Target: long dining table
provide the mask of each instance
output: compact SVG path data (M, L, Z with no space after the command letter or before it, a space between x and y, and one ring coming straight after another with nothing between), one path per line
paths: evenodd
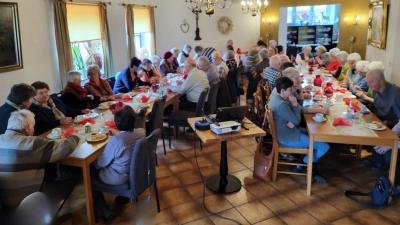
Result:
M99 142L89 143L86 141L82 140L77 148L70 155L65 158L54 163L58 164L78 167L82 168L85 196L86 209L88 222L89 225L95 224L94 220L94 216L92 194L91 182L90 169L90 164L98 158L103 151L110 137L108 137L104 140ZM167 95L167 98L165 106L166 107L172 104L174 110L179 110L179 95L170 91ZM153 102L150 102L148 109L146 113L146 117L150 114L152 107ZM39 135L39 136L43 138L47 138L47 135L51 133L51 130ZM62 125L58 127L64 131L72 125ZM99 113L107 111L108 110L102 110L96 109L92 111ZM95 123L101 123L98 118ZM128 101L127 105L130 105Z

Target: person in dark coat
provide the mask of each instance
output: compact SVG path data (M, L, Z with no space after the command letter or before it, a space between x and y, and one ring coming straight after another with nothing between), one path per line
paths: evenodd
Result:
M137 71L142 61L135 57L133 57L130 62L130 64L128 67L121 71L119 73L116 77L115 86L114 84L113 92L116 94L123 93L127 93L133 90L136 86L141 85L141 81L140 80L137 76L138 76Z
M24 83L19 83L21 84L17 84L13 85L5 103L0 107L0 134L4 134L7 128L7 126L8 120L12 112L22 109L28 109L32 103L33 101L33 97L34 97L36 93L33 87L29 85Z
M67 75L67 79L68 83L67 84L64 88L61 95L61 99L65 105L66 104L69 107L77 109L92 109L96 106L94 106L94 102L98 103L99 101L100 103L100 97L91 95L88 95L86 89L84 89L81 85L81 73L77 71L69 71Z
M29 108L35 115L35 135L39 135L47 131L57 127L64 124L72 124L72 117L82 114L90 113L90 109L83 109L85 110L71 108L64 104L58 97L53 95L51 97L49 94L49 87L47 83L39 81L35 81L31 86L36 90L36 94L34 98L33 104Z

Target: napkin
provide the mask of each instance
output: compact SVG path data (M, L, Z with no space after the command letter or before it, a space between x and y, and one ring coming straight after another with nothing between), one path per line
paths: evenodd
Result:
M124 103L120 101L116 103L111 105L109 108L112 113L115 114L115 112L123 107L124 107Z
M167 92L171 93L173 91L169 88L167 88Z
M340 92L344 94L348 91L347 90L346 88L338 88L333 91L338 92Z
M144 95L141 96L142 103L147 103L149 100L151 96L150 94L148 97Z
M186 72L184 72L183 77L183 79L186 79L188 77L188 73Z
M84 119L78 123L82 124L80 125L84 125L89 122L91 124L95 124L95 122L94 118L87 118L85 119Z
M65 131L61 136L61 138L66 138L70 136L70 134L71 134L77 131L78 130L73 130L75 129L71 127L65 130Z
M111 128L116 129L117 128L115 123L114 120L109 120L111 121L107 121L106 120L105 125Z
M147 91L144 89L139 89L138 91L139 93L143 93Z
M128 95L125 95L122 99L123 102L127 102L133 99L132 98L132 97Z
M348 123L347 120L346 120L343 118L334 118L333 125L334 126L350 126L352 125Z
M351 99L349 98L344 97L343 100L347 106L348 104L349 106Z

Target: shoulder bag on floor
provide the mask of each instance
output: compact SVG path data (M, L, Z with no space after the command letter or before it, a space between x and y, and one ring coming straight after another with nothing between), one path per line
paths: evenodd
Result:
M261 137L258 139L258 143L254 158L254 167L253 176L261 179L267 181L271 181L272 176L274 149L273 147L272 150L270 154L268 155L264 155L263 150L264 138L266 137ZM263 120L262 129L265 130L268 123L267 120L267 116L265 115Z

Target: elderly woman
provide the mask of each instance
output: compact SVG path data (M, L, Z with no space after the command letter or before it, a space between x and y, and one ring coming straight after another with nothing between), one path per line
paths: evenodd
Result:
M290 62L290 60L288 56L286 55L278 55L280 60L281 65L282 64L286 62Z
M107 184L112 185L121 185L129 182L130 163L135 143L147 134L143 128L134 128L136 115L133 109L129 106L125 106L116 112L114 118L115 123L118 130L110 129L112 135L104 150L97 160L93 161L92 172L94 179L98 179ZM94 191L93 196L96 203L100 208L107 220L114 216L108 207L102 193L98 191ZM115 201L116 206L120 206L129 202L128 198L120 196L116 196Z
M61 100L69 107L77 109L86 109L86 108L90 109L94 108L94 104L91 102L96 98L95 102L98 104L100 101L100 97L95 97L94 99L93 95L88 95L86 89L85 89L80 85L81 83L81 73L77 71L69 71L67 75L67 84L62 92L61 96Z
M330 58L328 54L326 54L327 50L325 47L320 45L315 48L317 56L315 58L314 64L318 64L320 67L324 67L328 66L329 62L330 62Z
M87 74L87 78L88 76L89 80L84 86L87 92L96 97L98 97L100 102L108 101L110 100L114 100L118 97L116 96L115 96L113 91L109 84L106 80L100 78L100 70L98 66L97 65L93 65L88 67ZM99 103L95 103L94 107L97 107Z
M9 119L12 112L22 109L28 109L32 103L33 102L33 98L36 94L36 93L33 87L29 85L24 83L19 83L21 84L17 84L13 85L8 96L7 97L6 101L0 108L0 119L1 117L0 126L0 134L4 134L7 128L7 124L8 120Z
M156 74L157 74L161 76L162 76L161 69L160 71L160 66L161 58L157 55L153 55L152 57L151 55L152 69Z
M200 56L196 61L197 66L200 70L204 71L207 76L209 83L216 82L219 80L220 74L217 68L214 64L211 64L206 56Z
M359 91L367 92L369 88L368 85L366 78L366 75L369 70L368 68L369 62L367 61L358 61L356 65L356 69L359 76L359 78L356 83L354 83L349 79L348 78L349 86L349 90L354 94L356 94L358 90ZM367 101L361 98L359 100L366 105Z
M152 70L152 63L151 61L147 59L143 59L142 63L139 69L138 70L138 76L141 80L143 85L150 85L157 82L161 76Z
M345 75L350 67L348 62L347 59L349 55L346 51L340 51L337 55L338 61L341 63L342 67L341 71L336 71L335 75L335 79L336 77L341 83L344 79Z
M321 66L321 71L325 73L328 73L334 75L336 74L336 72L342 65L338 59L338 54L339 56L340 51L338 48L334 48L330 50L330 61L326 68L322 67ZM335 78L337 78L336 76Z
M225 64L226 64L229 70L232 69L236 69L238 65L238 64L235 58L235 53L231 50L227 50L224 56L225 60Z
M174 57L172 53L170 52L165 52L163 56L163 60L162 60L160 65L160 69L162 73L162 76L166 76L169 73L178 73L178 71L180 71L177 66L174 66L173 61L174 61Z
M302 53L297 54L295 62L297 63L295 64L300 64L313 65L314 61L314 60L311 54L312 49L311 46L310 46L307 45L302 47Z
M212 54L212 61L213 63L217 68L221 76L226 76L228 74L229 70L228 66L222 60L222 56L220 52L218 51L214 51Z
M270 58L275 55L276 55L278 50L277 49L275 46L269 46L268 49L268 58Z
M269 62L268 53L268 49L264 48L258 52L260 60L262 61L258 63L256 67L256 71L258 74L262 74L265 68L269 67L270 66Z
M180 67L183 67L184 66L184 62L189 56L190 52L192 49L193 48L189 45L184 45L182 52L180 52L177 58L177 61Z
M41 134L58 126L66 124L70 124L72 121L72 117L82 114L90 113L90 109L74 109L69 107L62 102L57 96L53 95L49 96L49 87L47 83L39 81L37 81L30 85L35 89L36 93L33 103L30 107L30 109L35 115L36 126L35 129L35 134L37 135Z
M179 54L179 52L180 52L178 48L174 47L175 48L172 48L170 52L171 52L173 56L173 60L172 62L173 66L177 68L178 66L179 68L179 62L178 64L177 58Z
M351 53L347 58L347 62L349 66L349 68L345 74L343 82L341 85L341 87L347 88L348 87L350 82L355 83L357 83L358 80L360 76L359 76L357 72L356 67L357 62L361 61L361 56L357 53Z

